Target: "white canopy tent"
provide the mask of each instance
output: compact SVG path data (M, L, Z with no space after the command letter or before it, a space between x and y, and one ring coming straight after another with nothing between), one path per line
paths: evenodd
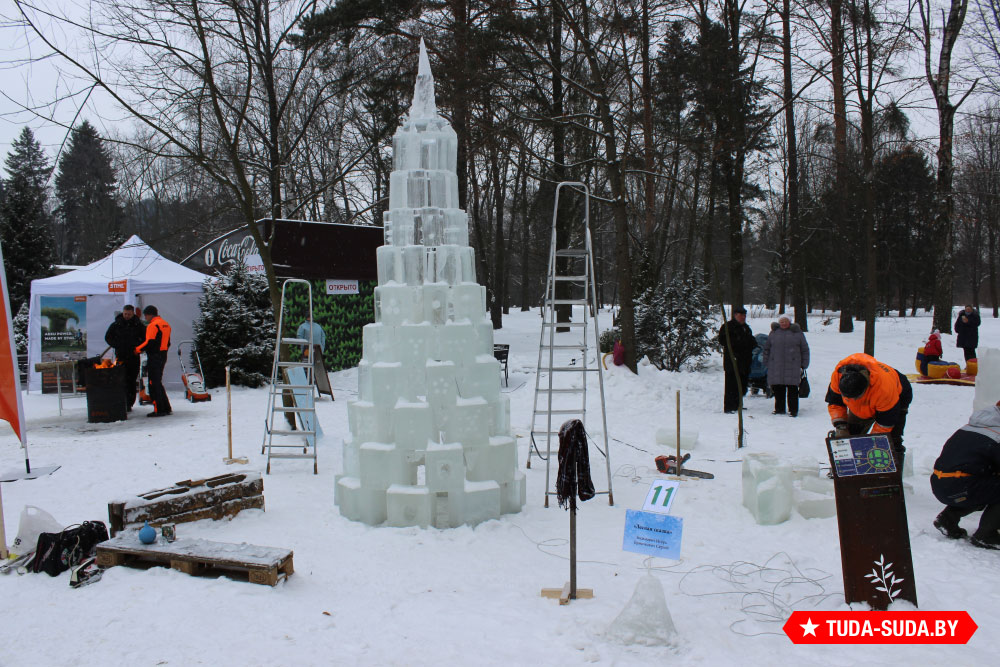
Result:
M29 373L28 390L41 390L41 374L35 371L35 363L69 357L72 353L64 351L47 351L44 360L42 352L42 325L51 330L51 319L41 313L44 308L60 309L72 324L63 334L69 348L74 341L80 347L75 356L81 356L85 339L86 357L100 355L107 347L104 338L107 328L126 304L133 304L140 310L147 305L154 305L172 328L171 349L164 375L164 385L169 389L182 387L180 368L176 358L176 346L179 341L193 338L193 324L200 313L199 302L205 275L164 258L138 237L134 235L108 256L76 270L61 275L31 281L28 334ZM66 313L66 308L76 315Z

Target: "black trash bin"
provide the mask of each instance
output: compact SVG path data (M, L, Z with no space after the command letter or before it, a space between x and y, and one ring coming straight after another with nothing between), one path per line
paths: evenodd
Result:
M93 423L127 420L127 410L124 382L125 364L118 364L108 367L98 367L93 364L88 364L85 373L87 392L88 422Z

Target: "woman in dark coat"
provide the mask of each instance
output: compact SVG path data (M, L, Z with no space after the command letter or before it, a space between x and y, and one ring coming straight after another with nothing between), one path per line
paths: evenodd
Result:
M808 367L810 358L808 345L804 334L799 326L792 323L789 316L782 314L776 323L771 323L771 332L764 347L763 360L768 370L768 382L774 394L775 404L774 414L785 414L786 396L787 392L788 412L794 418L798 412L799 387L803 370Z
M963 349L966 361L976 358L976 349L978 346L978 329L981 322L979 312L971 305L966 305L959 315L955 322L954 329L957 335L956 346Z

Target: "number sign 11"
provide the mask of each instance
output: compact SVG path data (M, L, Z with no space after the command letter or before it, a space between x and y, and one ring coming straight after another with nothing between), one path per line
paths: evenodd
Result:
M672 503L680 483L674 480L656 480L652 484L647 494L643 510L646 511L664 514L669 514Z

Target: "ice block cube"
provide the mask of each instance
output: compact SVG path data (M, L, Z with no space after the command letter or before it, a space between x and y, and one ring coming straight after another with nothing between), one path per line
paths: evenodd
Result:
M744 454L742 477L743 503L751 512L759 525L772 525L784 522L790 517L793 500L792 471L790 466L773 454Z
M388 488L386 495L388 525L397 527L416 526L427 527L431 522L431 496L427 486L411 486L394 484Z

